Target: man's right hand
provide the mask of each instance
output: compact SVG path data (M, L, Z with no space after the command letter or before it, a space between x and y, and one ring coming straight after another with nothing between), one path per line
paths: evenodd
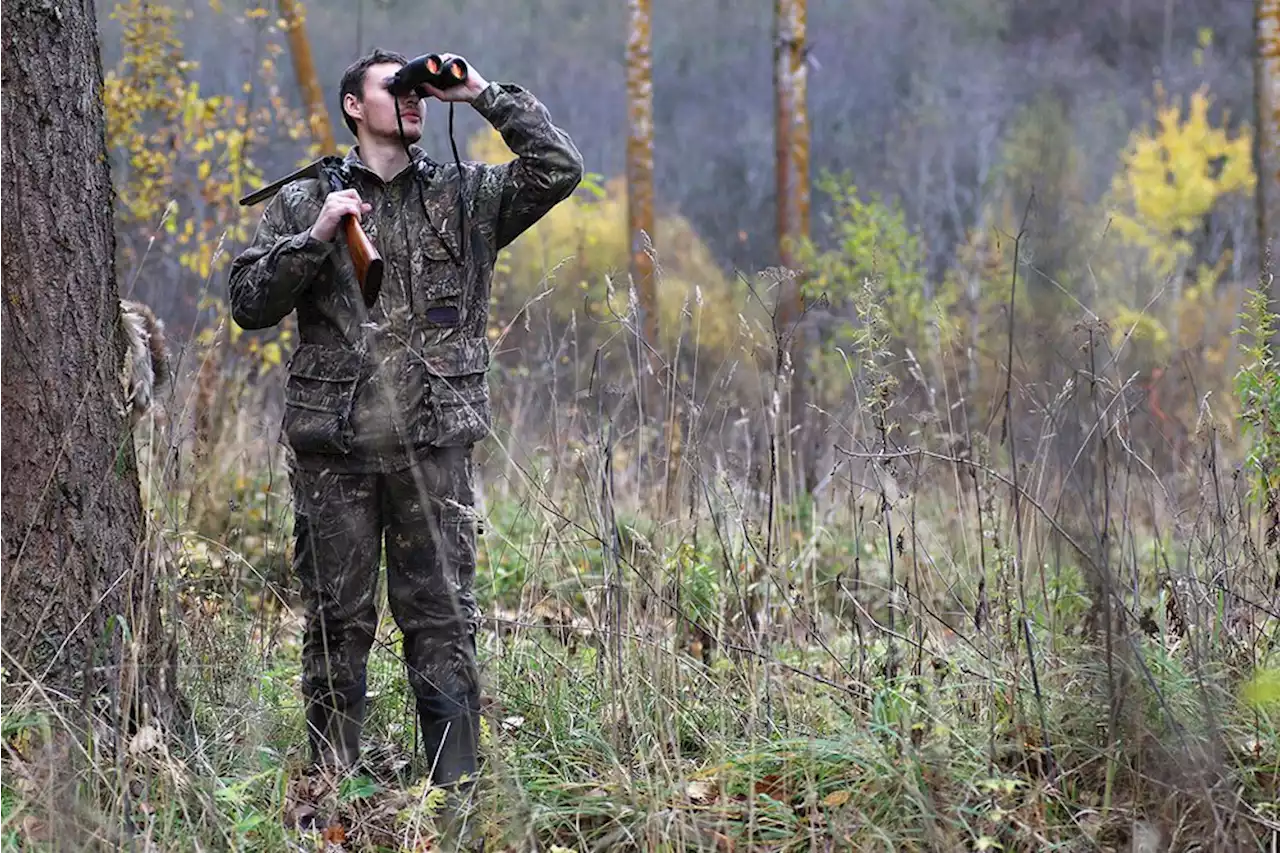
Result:
M328 193L318 217L311 229L311 235L316 239L323 242L330 242L335 238L341 219L347 215L354 215L359 220L362 214L373 210L370 204L362 202L356 190L349 189Z

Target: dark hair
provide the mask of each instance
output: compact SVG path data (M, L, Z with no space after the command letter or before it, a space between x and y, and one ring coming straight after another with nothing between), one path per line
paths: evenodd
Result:
M404 56L395 52L375 48L346 68L342 77L339 95L339 108L345 124L354 136L357 130L355 122L345 111L344 102L347 94L354 94L359 100L363 100L365 79L368 68L376 64L390 63L407 64L409 60Z

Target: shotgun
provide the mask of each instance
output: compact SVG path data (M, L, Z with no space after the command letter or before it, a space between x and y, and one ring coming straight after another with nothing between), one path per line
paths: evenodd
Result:
M344 233L366 308L371 308L378 298L383 278L383 259L355 216L349 215L342 219ZM340 157L330 156L319 159L240 199L239 204L243 206L251 206L269 198L290 182L305 179L317 179L334 191L340 191L346 188L344 163Z

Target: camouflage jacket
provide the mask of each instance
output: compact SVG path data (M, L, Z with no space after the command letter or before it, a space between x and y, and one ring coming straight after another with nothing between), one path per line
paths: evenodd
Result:
M565 133L553 125L545 106L520 86L493 83L471 103L518 157L502 166L464 161L461 167L433 162L419 146L411 146L412 164L387 183L361 162L357 145L342 161L350 184L372 208L361 223L385 262L381 293L371 309L366 309L341 228L333 243L318 242L309 232L330 189L314 178L290 182L272 197L252 242L232 263L229 279L231 316L243 329L269 328L296 310L299 341L288 363L283 434L299 466L364 471L402 468L422 446L464 446L480 441L491 428L487 334L490 286L497 253L576 189L584 170L581 155ZM467 204L465 220L458 204L461 188Z

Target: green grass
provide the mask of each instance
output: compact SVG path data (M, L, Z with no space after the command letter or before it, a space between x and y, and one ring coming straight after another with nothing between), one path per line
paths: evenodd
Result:
M1086 400L1020 380L1021 456L1013 458L998 417L960 453L950 412L883 411L903 422L880 429L880 409L832 418L841 431L830 476L818 493L788 506L789 438L777 441L778 478L768 478L767 449L748 449L732 418L689 443L669 494L637 447L651 432L605 434L573 406L551 433L505 422L481 455L484 527L476 586L485 618L478 642L484 680L484 781L478 823L491 851L1136 850L1263 849L1280 828L1280 741L1276 731L1280 566L1267 535L1256 470L1239 477L1229 460L1249 453L1211 427L1190 433L1181 459L1142 449L1140 424L1101 422L1099 412L1121 412L1120 380L1091 387ZM265 403L260 392L224 415L202 457L180 445L175 469L161 433L141 447L142 479L156 532L147 544L163 555L157 578L179 645L179 682L191 725L65 737L67 706L39 686L11 679L3 716L4 766L0 803L3 849L324 850L324 839L286 830L286 820L308 799L341 818L341 850L427 851L440 792L423 790L410 693L387 607L369 665L372 703L365 734L376 776L303 793L306 746L299 683L300 616L292 573L288 484L276 453L244 438ZM865 401L882 370L861 355L871 379L850 370L851 388ZM766 433L785 418L767 409ZM71 775L71 793L49 787Z
M831 515L795 548L760 577L755 559L726 563L725 554L751 554L750 542L725 542L676 526L633 533L616 567L587 535L593 508L566 504L550 514L507 496L490 502L477 585L489 623L480 641L486 685L486 797L479 817L493 849L518 849L534 838L542 849L777 850L1098 849L1116 845L1137 830L1210 838L1223 786L1235 792L1233 838L1262 837L1270 825L1280 753L1271 717L1242 703L1236 692L1251 669L1209 608L1199 630L1170 626L1166 608L1156 607L1153 630L1125 633L1131 646L1107 665L1104 639L1078 630L1090 600L1080 567L1042 563L1048 607L1038 591L1028 598L1036 656L1034 680L1009 588L1008 555L987 554L988 618L981 627L942 618L975 606L972 569L960 568L963 547L932 542L930 566L911 564L909 543L894 547L897 582L922 579L927 598L899 593L889 633L888 549L873 524L860 528ZM280 602L292 602L291 582L274 588L262 567L280 559L260 537L260 551L225 560L216 548L191 547L180 572L195 580L183 620L182 688L193 712L194 739L138 737L118 754L105 742L90 747L98 772L82 783L116 821L130 808L138 834L165 850L319 849L284 828L306 752L298 684L299 617ZM403 781L348 780L336 794L347 849L406 851L432 832L429 806L411 768ZM370 664L371 713L365 736L404 763L412 753L414 725L393 622L386 616ZM6 850L53 824L27 777L42 718L40 701L5 713L9 757L2 798ZM768 638L758 636L740 612L753 583L771 593ZM620 642L611 630L602 585L614 575L626 593ZM916 507L917 537L929 536L953 508ZM1140 566L1142 603L1161 604L1152 566ZM859 554L860 608L850 608L849 560ZM1269 637L1275 626L1267 619L1252 636Z

